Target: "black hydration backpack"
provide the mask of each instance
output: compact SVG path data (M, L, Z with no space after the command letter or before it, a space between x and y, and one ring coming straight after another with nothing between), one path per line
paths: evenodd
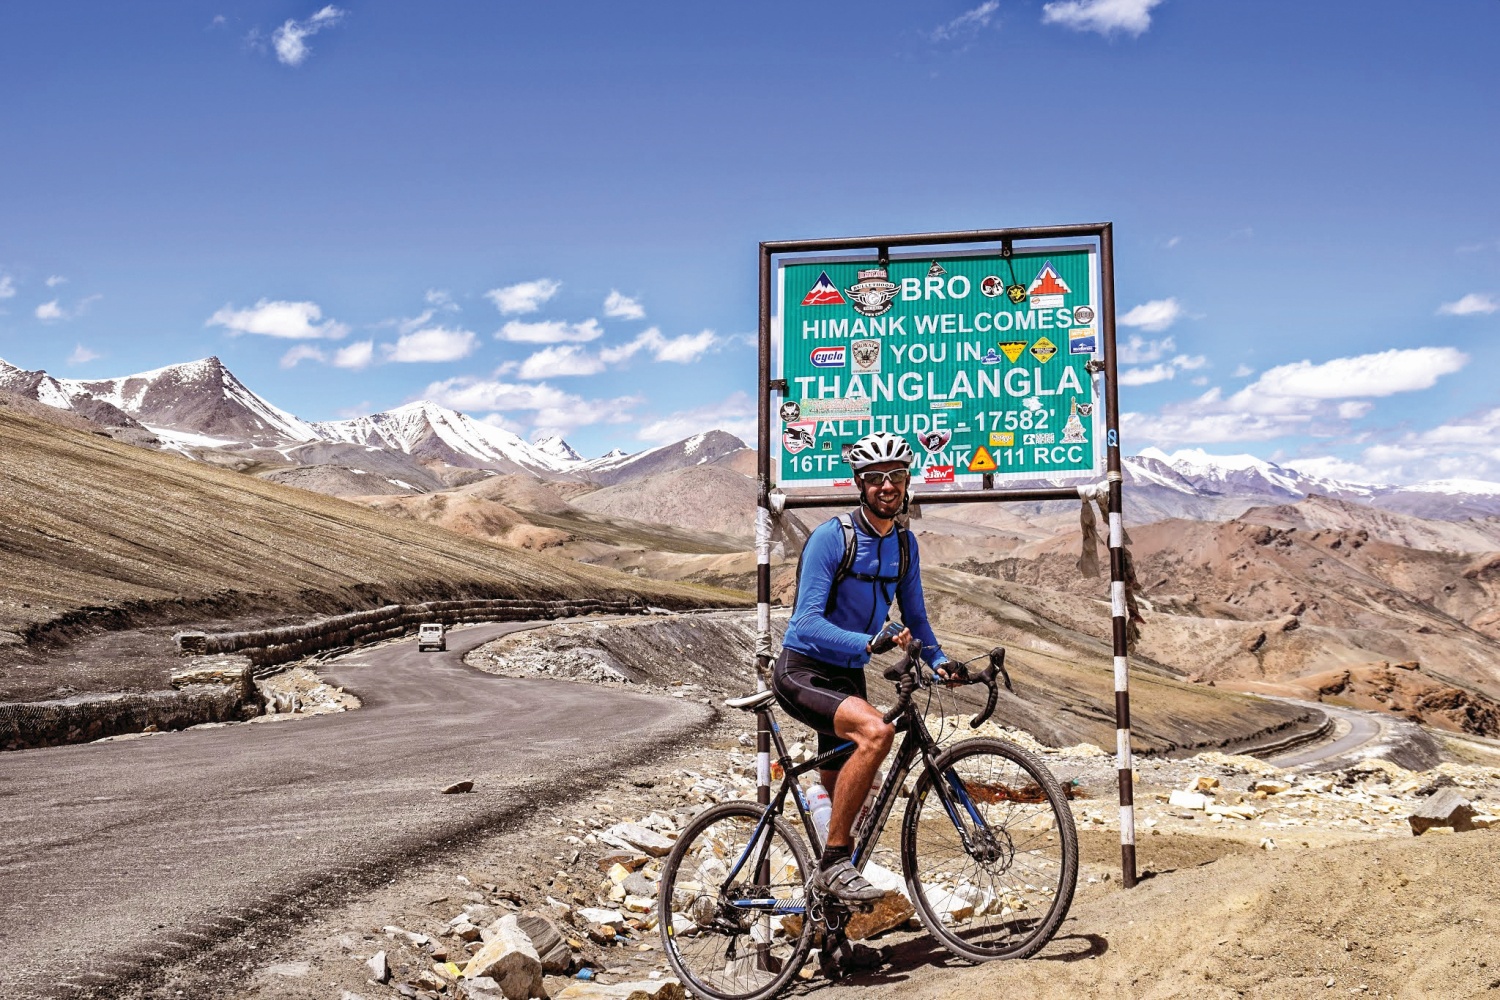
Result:
M899 585L906 575L910 561L910 531L898 522L895 527L899 551L898 574L894 577L889 577L853 572L852 567L856 557L857 539L857 530L851 513L842 513L832 520L840 522L844 544L843 554L832 580L824 615L831 615L835 607L840 583L847 577L866 582ZM806 554L806 545L799 559L797 571L797 588L800 592L800 579L802 564ZM792 607L796 606L795 595Z

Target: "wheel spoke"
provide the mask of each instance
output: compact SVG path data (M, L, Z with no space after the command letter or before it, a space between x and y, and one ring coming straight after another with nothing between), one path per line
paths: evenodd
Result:
M749 803L728 803L708 809L688 826L668 860L662 879L662 924L664 948L674 969L696 994L721 1000L751 1000L774 994L805 960L810 936L802 915L806 850L781 823L756 832L760 811Z
M1076 877L1076 836L1063 792L1040 763L1000 740L973 740L950 749L940 760L943 792L949 793L965 832L961 838L936 788L924 777L926 793L913 798L903 833L903 850L918 890L917 905L931 931L956 953L978 959L1031 955L1051 937L1070 904Z

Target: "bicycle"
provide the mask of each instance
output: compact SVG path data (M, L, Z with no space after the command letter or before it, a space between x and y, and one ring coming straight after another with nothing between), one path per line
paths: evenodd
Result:
M933 673L915 668L921 644L913 640L901 662L883 673L898 685L899 700L884 716L905 731L871 809L855 831L852 863L865 870L914 764L920 770L909 795L901 830L900 859L907 893L927 930L953 954L975 962L1029 957L1045 946L1065 918L1075 890L1078 861L1077 835L1065 794L1054 776L1032 754L1003 739L972 738L942 750L910 697L914 688L942 682ZM854 743L844 743L799 765L793 764L774 719L768 721L784 778L768 805L728 801L705 809L688 823L665 861L656 905L664 952L683 984L704 1000L763 1000L774 996L800 972L821 929L824 957L834 955L834 976L851 953L843 933L851 908L810 888L821 846L798 777L853 752ZM997 676L1013 691L1001 647L995 648L986 669L968 682L989 686L987 705L969 724L976 729L993 713L998 695ZM774 695L767 691L725 702L731 707L769 715ZM789 796L795 804L813 851L782 813Z

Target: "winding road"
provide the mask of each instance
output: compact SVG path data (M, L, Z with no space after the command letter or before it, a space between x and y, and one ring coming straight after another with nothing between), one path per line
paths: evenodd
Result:
M1268 758L1268 762L1282 768L1310 767L1315 764L1331 767L1342 766L1344 756L1388 737L1387 726L1373 713L1323 704L1279 698L1289 703L1319 710L1348 726L1347 730L1325 742L1299 748L1286 754Z
M148 738L0 754L0 998L109 995L110 986L207 947L333 885L354 885L379 876L444 840L484 831L542 804L563 800L606 780L615 765L696 730L713 714L705 706L566 683L493 677L463 665L463 654L487 641L539 623L505 623L451 631L448 652L416 653L415 639L354 652L330 663L322 674L363 699L362 710L292 722L194 730ZM439 789L463 778L476 782L471 795L441 795Z

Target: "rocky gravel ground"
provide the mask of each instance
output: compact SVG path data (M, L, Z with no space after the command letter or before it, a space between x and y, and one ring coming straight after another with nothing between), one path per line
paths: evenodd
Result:
M1424 829L1422 845L1437 839L1484 858L1500 818L1500 757L1475 746L1468 762L1412 772L1377 756L1324 774L1282 770L1254 758L1207 753L1184 759L1142 758L1136 761L1137 836L1141 886L1121 896L1114 758L1097 746L1047 747L1021 731L989 722L974 735L1006 737L1036 752L1071 790L1082 855L1079 891L1065 929L1038 961L964 970L935 946L894 881L880 910L888 918L866 936L887 958L882 971L851 984L827 984L810 962L796 991L858 989L866 996L943 996L984 987L976 977L995 969L1019 996L1191 996L1208 975L1217 979L1203 995L1298 996L1329 978L1354 991L1347 969L1359 953L1322 954L1344 901L1334 889L1321 916L1298 911L1308 955L1291 967L1270 969L1263 954L1237 954L1226 919L1181 912L1185 898L1223 898L1231 888L1214 884L1202 866L1259 859L1252 871L1275 882L1263 895L1274 899L1290 876L1315 885L1359 864L1339 852L1377 849L1405 871L1431 871L1432 860L1402 860L1417 826ZM725 711L708 737L653 760L623 761L613 782L562 812L539 814L478 844L442 847L390 882L275 938L239 940L232 956L219 949L125 999L176 996L385 1000L389 997L457 998L635 996L672 1000L681 995L660 949L654 902L662 858L691 816L713 802L754 797L750 716ZM510 637L471 653L470 663L493 672L567 679L598 686L643 689L715 704L746 689L746 673L713 665L748 662L747 650L725 650L723 634L693 615L669 619L669 646L642 660L633 645L657 643L636 630L575 621ZM1121 946L1169 964L1205 945L1206 935L1221 943L1203 975L1180 969L1154 988L1119 970ZM973 732L940 702L929 707L928 726L951 740ZM1076 974L1055 975L1076 962L1114 976L1114 987L1082 988ZM811 735L790 722L782 728L797 757L805 756ZM316 676L283 673L288 693L316 691ZM893 821L876 858L898 871ZM1427 908L1453 889L1433 876L1424 888ZM1360 968L1361 994L1380 995L1380 978ZM1485 961L1468 957L1463 982L1483 978ZM1387 920L1361 903L1361 929ZM1393 938L1391 961L1406 961L1410 943ZM1418 890L1404 876L1391 887L1392 898ZM1235 978L1262 988L1223 990Z
M287 940L265 945L232 992L201 994L263 998L322 997L449 997L604 996L624 982L665 1000L676 995L655 927L654 897L661 860L676 832L699 809L716 801L753 797L753 758L742 716L726 717L704 747L673 755L666 761L622 769L619 781L562 815L540 816L471 853L439 858ZM1341 771L1312 775L1281 771L1253 758L1206 754L1182 760L1145 760L1138 767L1137 807L1141 875L1158 877L1235 853L1299 852L1336 845L1412 839L1410 816L1446 789L1472 802L1470 829L1500 823L1492 811L1500 807L1500 762L1493 766L1443 764L1429 772L1409 772L1377 758ZM1083 854L1078 907L1117 889L1119 879L1113 758L1097 747L1045 748L1020 733L986 725L980 735L1001 735L1031 746L1063 780L1073 783ZM895 964L930 950L930 940L915 917L905 917L867 942L885 948ZM1453 827L1437 826L1425 835L1455 836Z
M231 996L270 998L500 997L678 996L656 930L655 897L661 862L679 829L700 809L713 802L754 797L754 764L747 716L732 712L700 747L622 770L617 781L564 813L539 817L470 853L439 858L261 954ZM1179 760L1146 758L1137 762L1137 831L1142 876L1150 880L1234 854L1293 854L1339 845L1412 839L1413 817L1434 801L1461 798L1468 805L1451 809L1425 834L1447 836L1500 823L1500 759L1493 765L1446 763L1426 772L1410 772L1378 757L1327 774L1284 771L1253 758L1210 753ZM1084 855L1076 911L1119 889L1114 757L1089 743L1061 749L1043 746L1023 732L988 723L976 735L1003 736L1035 751L1071 790ZM941 962L898 885L892 884L886 926L872 929L867 943L884 948L892 965ZM562 644L555 662L582 677L600 677L578 645ZM958 739L971 730L935 713L928 725ZM899 870L892 822L881 848L885 865ZM804 757L811 734L787 724L794 755ZM709 689L704 683L681 693L685 698ZM584 635L588 623L560 627ZM817 986L813 961L803 974ZM504 655L491 659L490 668L504 668Z

